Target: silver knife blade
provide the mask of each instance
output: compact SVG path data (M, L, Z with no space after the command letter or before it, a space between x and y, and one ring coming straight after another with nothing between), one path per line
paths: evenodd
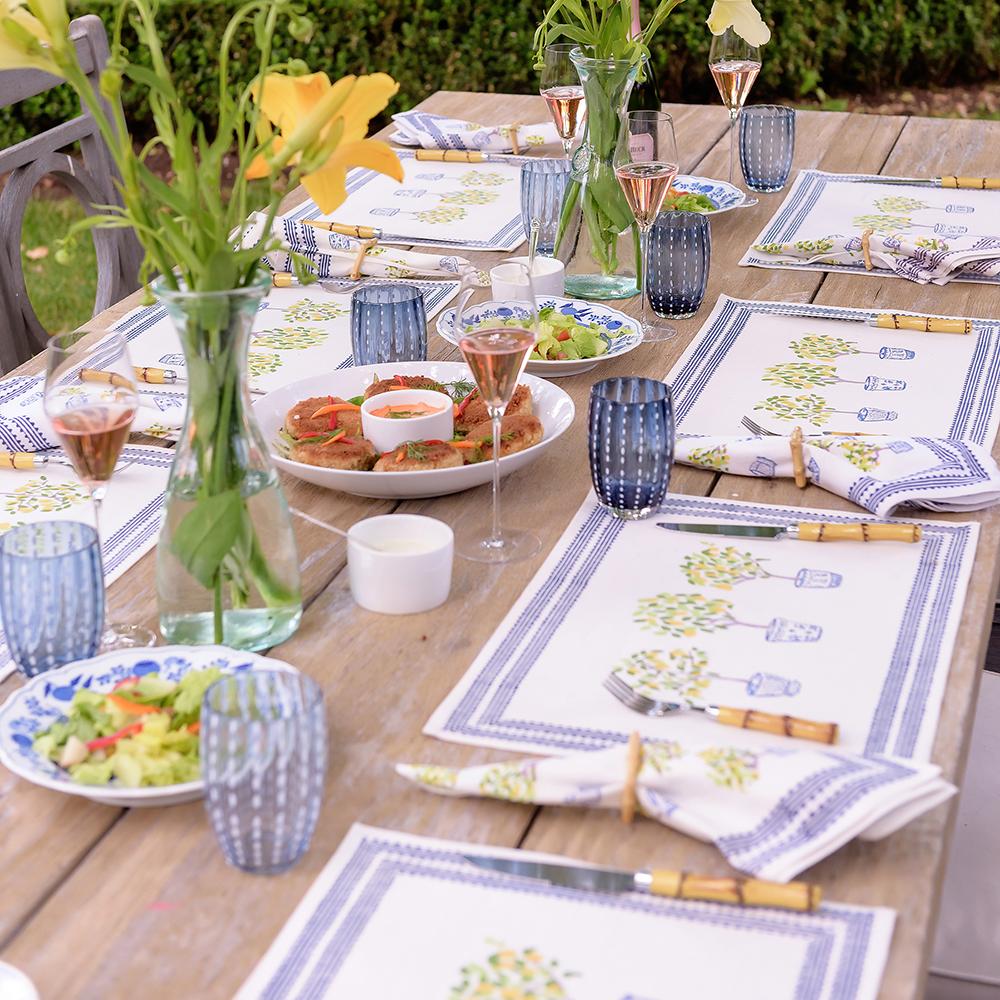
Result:
M736 524L679 523L665 522L657 522L657 526L674 531L745 537L755 537L773 539L792 534L788 528L780 526Z
M545 881L558 885L594 891L613 892L633 891L638 887L633 873L612 869L582 867L545 862L527 861L493 857L465 855L466 860L482 868Z

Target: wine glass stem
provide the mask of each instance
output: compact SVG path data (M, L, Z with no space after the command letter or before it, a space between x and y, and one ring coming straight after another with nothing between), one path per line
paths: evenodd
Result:
M646 276L650 227L640 227L640 237L641 245L639 265L639 290L641 302L640 325L645 334L648 322L647 315Z
M498 408L492 410L493 477L492 484L492 527L489 545L496 546L502 545L500 514L500 497L499 493L500 477L500 467L499 463L500 455L502 423L503 410Z
M565 155L567 160L571 160L572 137L562 139Z
M89 491L94 511L95 529L98 534L98 543L100 546L100 516L102 503L106 494L107 486L103 482L95 485L89 486Z
M736 129L739 113L739 109L730 109L730 151L729 184L734 184L735 164L736 136Z

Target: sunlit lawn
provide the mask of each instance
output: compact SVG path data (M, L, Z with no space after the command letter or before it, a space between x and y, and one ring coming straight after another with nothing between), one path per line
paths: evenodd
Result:
M83 216L83 208L75 198L34 198L28 203L22 234L22 261L29 296L41 323L50 333L65 332L84 324L92 314L96 285L96 256L91 238L85 234L71 252L71 259L64 265L55 261L56 240L64 235L71 222ZM33 250L40 254L39 248L47 248L48 254L32 260L24 255Z

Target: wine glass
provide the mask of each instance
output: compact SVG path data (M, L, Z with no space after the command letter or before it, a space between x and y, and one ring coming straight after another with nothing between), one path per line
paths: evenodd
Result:
M678 170L678 155L672 117L662 111L636 110L623 115L619 139L614 156L615 173L641 232L642 243L640 267L641 323L644 341L665 342L676 335L675 327L657 320L649 321L646 293L649 233Z
M478 531L459 537L455 548L460 555L470 560L489 563L503 563L530 558L540 550L539 538L527 531L507 528L501 526L499 495L499 476L504 412L512 397L537 338L538 314L529 268L522 262L514 262L520 272L507 299L468 306L472 293L478 289L478 281L473 275L465 274L454 319L459 348L470 369L478 390L492 421L492 524L488 535Z
M44 394L44 408L67 457L90 494L95 514L95 526L99 529L101 503L135 415L139 400L125 338L114 332L95 344L87 343L91 335L86 330L50 337L47 351L47 369ZM156 634L141 626L111 623L102 636L102 647L105 651L155 645Z
M565 155L569 159L573 140L578 130L583 128L587 115L584 93L577 71L570 58L570 53L578 46L574 43L559 43L546 46L540 84L540 93L545 100L563 144Z
M761 50L747 42L730 26L720 35L713 36L709 58L709 67L724 104L730 114L730 154L729 183L734 184L736 137L737 123L744 104L761 68ZM748 195L747 206L757 204L757 199Z

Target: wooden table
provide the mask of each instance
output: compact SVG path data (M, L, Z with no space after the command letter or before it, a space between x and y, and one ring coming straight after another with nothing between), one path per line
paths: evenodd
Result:
M451 600L427 615L388 619L357 609L348 594L344 546L330 534L296 518L307 606L300 632L275 652L323 684L331 721L331 754L325 803L313 845L299 866L277 879L247 875L226 866L200 805L122 811L42 790L0 771L0 935L3 957L30 974L44 998L196 997L200 1000L230 996L255 965L353 821L427 835L563 853L600 863L634 867L653 865L722 873L728 868L716 850L644 819L625 829L612 814L436 797L405 784L391 770L397 760L462 765L503 759L510 754L438 742L421 736L422 724L463 673L518 596L591 488L586 463L585 415L591 375L560 381L577 403L577 420L558 446L529 468L504 480L503 503L510 524L531 523L543 539L542 553L533 561L502 568L457 561ZM721 293L743 297L996 317L998 293L993 285L958 284L924 287L894 278L739 268L735 264L783 198L779 193L713 222L713 265L706 304L671 343L643 346L600 373L665 375ZM852 843L808 872L834 901L892 906L899 915L881 996L898 1000L922 995L955 802L877 844ZM927 177L956 170L975 175L993 173L1000 123L800 112L795 167ZM932 757L951 780L961 780L997 586L1000 508L972 516L983 525L977 557ZM293 505L345 528L361 517L396 509L487 523L489 487L441 499L396 503L346 497L286 478L285 488ZM678 466L671 491L792 505L852 509L849 503L813 487L798 492L790 482L740 478ZM721 178L728 167L727 115L721 107L676 106L674 112L683 170ZM539 97L438 93L420 107L486 122L545 120ZM152 553L109 589L112 617L156 625ZM98 317L93 327L104 328L136 303L134 297ZM456 350L431 335L431 358L454 359ZM14 677L0 686L1 698L21 682ZM478 254L477 261L490 264L500 255ZM637 298L624 307L635 314Z

